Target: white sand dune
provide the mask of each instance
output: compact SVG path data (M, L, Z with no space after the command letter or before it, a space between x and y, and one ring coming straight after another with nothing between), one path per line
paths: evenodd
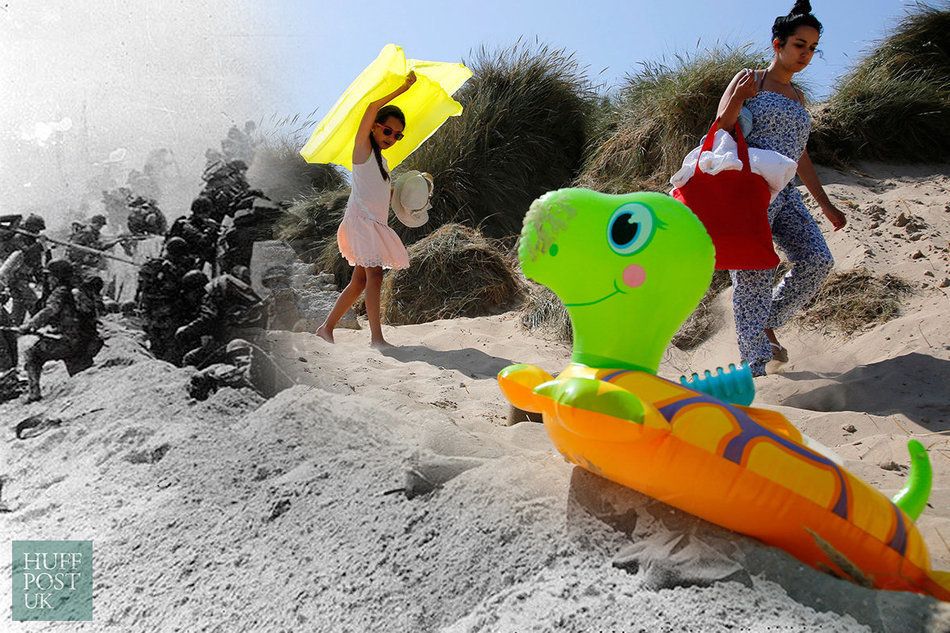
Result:
M283 365L301 384L267 401L250 392L224 389L203 403L190 400L183 388L191 373L148 358L121 323L94 368L69 380L59 365L43 376L47 399L40 404L0 404L0 475L4 480L0 529L6 539L92 539L95 547L95 623L7 623L9 630L224 631L933 631L950 631L950 606L917 595L868 590L806 568L782 552L721 529L573 467L556 455L539 423L507 424L508 408L494 381L495 372L513 362L530 362L556 372L568 361L566 346L523 331L513 314L384 329L397 348L381 353L368 348L368 332L340 330L334 347L309 334L270 333ZM918 522L938 568L950 569L950 308L941 281L950 275L946 237L950 232L950 176L870 165L866 177L823 171L833 197L852 201L850 229L829 237L839 268L866 266L878 273L897 273L918 285L900 318L848 338L790 326L779 332L792 358L780 373L757 381L759 404L779 409L806 433L840 453L849 469L890 495L906 480L906 440L917 436L930 450L935 476L930 506ZM672 350L660 369L668 378L737 360L727 293L717 300L723 318L718 334L692 353ZM906 231L892 224L905 205L928 226L925 238L910 241ZM16 440L12 427L32 414L51 420L41 435ZM885 207L882 236L874 236L866 209L875 203ZM11 550L0 548L0 565L9 575ZM0 600L10 604L9 583L0 583Z

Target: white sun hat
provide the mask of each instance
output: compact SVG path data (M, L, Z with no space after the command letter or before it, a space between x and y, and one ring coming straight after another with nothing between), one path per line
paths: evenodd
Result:
M431 208L431 197L434 185L430 174L413 170L401 174L395 179L391 204L397 218L401 223L410 228L414 228L424 225L429 220L427 211Z

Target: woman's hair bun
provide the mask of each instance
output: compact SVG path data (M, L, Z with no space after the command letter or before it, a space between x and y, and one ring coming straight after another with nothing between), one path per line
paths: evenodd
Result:
M808 26L816 29L820 35L823 29L821 24L818 20L811 12L811 3L807 0L797 0L788 15L777 17L773 23L772 32L773 39L778 39L783 47L789 36L791 36L799 26Z
M788 15L805 15L810 14L812 10L810 2L807 0L796 0L795 4Z

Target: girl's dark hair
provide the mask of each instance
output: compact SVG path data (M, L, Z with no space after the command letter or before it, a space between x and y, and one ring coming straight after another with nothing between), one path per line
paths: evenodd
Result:
M387 119L391 117L395 118L405 127L406 123L404 114L398 107L391 105L387 105L380 108L375 119L376 123L384 124ZM371 131L370 134L370 143L381 174L384 180L389 180L389 175L382 163L381 150Z
M823 26L811 12L811 6L809 0L797 0L788 15L777 17L773 23L772 32L773 39L778 39L783 47L786 43L788 38L801 26L808 26L817 30L820 36Z

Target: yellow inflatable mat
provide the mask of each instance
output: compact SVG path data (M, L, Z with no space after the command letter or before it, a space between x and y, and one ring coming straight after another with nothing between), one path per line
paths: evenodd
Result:
M383 151L390 168L395 168L427 139L451 116L459 116L463 107L451 97L473 73L463 64L406 59L403 49L395 44L387 44L377 58L360 74L316 127L309 140L300 152L308 163L334 163L352 170L352 156L356 132L368 104L389 94L401 85L409 71L415 71L417 80L410 90L390 102L403 111L407 119L404 139Z

